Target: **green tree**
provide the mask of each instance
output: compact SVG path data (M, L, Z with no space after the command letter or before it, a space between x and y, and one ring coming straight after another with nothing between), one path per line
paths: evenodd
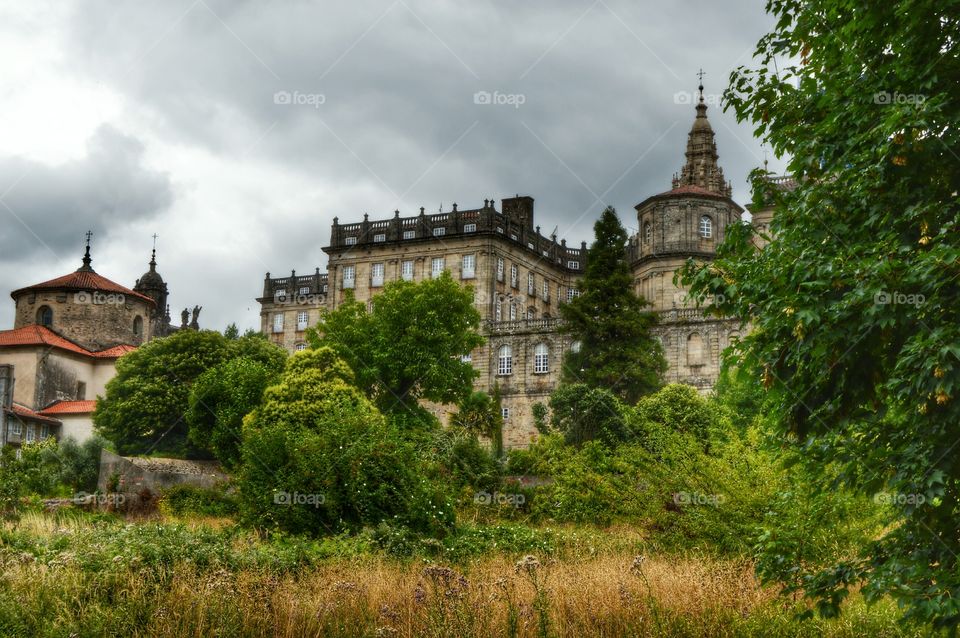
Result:
M242 514L252 524L295 532L319 534L392 519L420 530L439 531L452 524L453 508L420 474L415 450L356 387L351 369L330 348L322 347L293 355L278 383L265 391L263 403L244 420L243 463L239 479Z
M242 356L219 364L201 374L191 388L189 396L189 410L186 416L189 427L189 437L194 444L211 451L227 470L234 470L239 466L243 418L259 405L265 389L277 380L281 371L280 367L272 369L252 357Z
M492 441L494 457L500 458L503 454L503 439L502 435L503 419L497 401L491 396L484 392L477 391L471 393L459 404L458 409L450 418L450 425L474 436L486 436Z
M319 326L307 332L312 347L330 347L347 362L356 375L356 384L386 413L420 414L418 400L423 399L443 404L455 403L469 395L476 373L471 364L460 359L482 343L483 339L477 332L480 316L474 305L473 288L460 286L445 271L442 276L417 283L402 281L388 283L380 294L373 297L371 311L363 304L350 297L335 310L324 313Z
M560 386L550 397L550 422L553 429L563 435L566 442L579 447L589 441L598 440L612 446L631 437L624 415L624 405L611 391L582 384L569 384Z
M960 431L960 286L957 281L960 172L960 108L958 104L960 24L957 1L771 0L766 5L778 22L758 43L756 68L736 69L725 99L778 155L787 157L797 188L781 189L757 170L753 177L756 204L774 203L773 243L755 251L749 227L731 227L714 263L688 266L684 276L698 296L715 295L714 311L751 322L753 328L736 353L736 365L750 371L767 389L766 409L783 443L796 449L821 495L841 486L890 501L887 531L858 555L826 566L810 565L785 552L761 563L780 567L763 571L765 577L789 579L791 588L806 591L823 614L838 614L840 600L858 583L870 599L891 594L906 608L908 617L952 628L960 623L956 594L960 586L960 506L960 466L955 448Z
M633 292L633 279L625 254L627 234L613 208L608 206L594 226L595 240L587 252L584 276L579 284L579 295L570 302L560 306L561 315L565 321L565 331L581 344L578 351L567 351L562 374L563 383L584 383L592 387L607 389L628 404L633 404L642 396L658 389L666 365L660 344L649 332L656 322L656 315L644 310L648 302Z
M244 336L230 341L216 331L181 330L168 337L152 340L117 361L117 375L106 385L106 396L99 399L93 418L98 433L113 442L119 454L157 453L191 457L208 455L205 445L194 444L189 438L189 426L186 418L191 388L198 377L208 370L230 359L244 357L260 363L270 369L280 369L286 356L284 351L260 336Z

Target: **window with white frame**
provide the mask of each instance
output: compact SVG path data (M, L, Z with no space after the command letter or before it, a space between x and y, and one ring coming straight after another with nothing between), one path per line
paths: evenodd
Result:
M9 433L18 436L22 435L22 424L18 421L11 421L9 428Z
M36 438L36 433L34 424L28 424L26 430L26 439L25 439L27 443L34 442Z
M443 271L445 262L443 257L438 257L436 258L432 258L431 265L431 276L435 278L439 277Z
M504 259L501 257L497 257L496 268L496 274L497 280L502 282L504 278Z
M535 309L531 307L527 309L526 316L526 320L531 320L535 318Z
M384 233L379 233L374 235L373 240L376 243L385 242L386 240L386 234Z
M517 234L511 233L511 235L510 236L513 241L518 241L518 239L519 239Z
M345 238L345 245L356 245L357 243L357 237L355 236L349 236Z
M709 216L705 215L701 217L699 227L699 233L701 238L712 238L712 220Z
M373 263L371 269L371 286L376 287L380 287L384 285L384 263Z
M511 321L516 320L516 304L514 303L510 303L509 308L509 318Z
M273 332L278 333L283 332L284 321L284 317L282 313L276 313L273 317Z
M468 255L463 255L462 261L461 278L475 278L475 255L470 254Z
M540 343L535 347L534 354L534 372L537 374L544 374L549 372L549 349L546 343Z
M46 440L50 435L49 424L42 424L40 431L40 440Z
M495 303L495 321L502 321L502 302L498 300Z
M570 269L579 269L580 266L578 261L568 261L566 266Z
M476 232L478 226L474 223L469 223L464 225L464 232L467 233L471 233Z
M401 269L401 278L406 281L412 281L414 276L414 262L411 260L407 260L402 262Z
M303 343L300 343L296 344L295 349L297 351L303 351L307 349L307 344Z
M519 277L518 275L519 271L517 265L511 265L511 287L516 288L518 287L518 283Z
M548 302L550 297L549 292L550 285L548 280L544 280L542 286L542 299Z
M579 341L575 341L573 342L572 342L570 347L570 351L574 353L579 353L581 350L581 342Z
M461 356L461 361L464 363L471 363L472 361L472 352Z
M512 348L508 345L504 345L499 348L498 353L498 375L512 375Z
M648 221L644 223L644 228L643 237L644 243L648 244L652 242L653 234L653 226L651 222Z
M275 290L274 295L275 301L283 302L286 301L287 290L284 288L280 288Z
M535 295L535 275L532 273L528 273L528 295L532 296Z
M497 232L502 234L504 233L504 229L502 227L498 227L496 228Z
M345 289L351 289L355 287L355 283L356 267L352 265L348 266L343 266L343 278L342 287Z
M567 290L567 302L568 302L572 301L575 296L577 296L577 291L576 289L572 287L568 287Z
M510 416L510 408L506 407L502 407L501 410L501 416L503 420L508 420Z
M438 227L433 229L433 236L437 237L445 235L446 229L445 227Z
M403 233L403 238L404 240L413 239L416 237L416 231L414 230L405 230Z
M297 330L300 331L306 330L308 326L308 313L305 311L298 311L297 316Z
M299 291L299 295L304 296L309 295L310 293L310 287L300 287Z

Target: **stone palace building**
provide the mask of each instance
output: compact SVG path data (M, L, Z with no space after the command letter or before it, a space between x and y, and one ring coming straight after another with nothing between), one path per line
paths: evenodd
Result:
M422 207L418 215L404 217L396 210L392 217L343 224L334 217L329 245L322 249L328 256L328 271L280 278L266 274L261 298L261 329L270 339L291 351L305 348L305 330L316 324L323 309L334 309L351 290L358 301L367 301L388 282L400 279L419 281L448 270L454 278L473 286L486 343L468 357L479 374L476 387L487 392L499 385L505 422L504 439L506 446L525 446L536 436L532 413L533 404L546 401L558 383L561 362L566 350L580 346L558 331L558 306L574 296L585 265L586 245L571 247L554 235L544 236L534 217L534 198L520 195L502 199L498 210L495 200L484 200L482 207L427 214ZM686 145L685 162L667 191L645 198L636 208L639 232L624 246L633 272L635 291L648 300L660 319L655 334L660 338L669 366L665 381L689 384L704 392L709 390L719 374L720 354L742 330L739 320L709 318L688 299L685 290L673 283L674 273L689 259L711 261L730 224L740 223L744 209L731 199L731 187L724 177L702 93Z

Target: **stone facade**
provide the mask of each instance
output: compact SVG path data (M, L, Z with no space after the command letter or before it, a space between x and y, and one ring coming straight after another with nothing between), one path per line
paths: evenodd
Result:
M338 307L350 289L359 301L368 302L386 283L400 279L420 281L443 269L473 289L486 343L469 356L479 375L475 385L481 391L499 390L505 419L504 440L508 447L526 446L535 438L532 405L545 402L557 385L563 356L574 344L559 331L558 306L574 296L585 265L586 245L571 249L554 236L544 237L534 222L534 198L520 195L502 200L498 211L493 200L485 200L482 208L428 214L421 208L418 216L402 217L397 210L391 218L342 224L334 217L329 245L323 249L329 258L327 272L273 279L267 272L261 298L261 329L274 342L292 351L306 347L305 329L316 325L322 310ZM708 318L673 279L686 260L711 261L730 224L740 223L743 209L731 199L731 187L724 179L702 95L688 139L685 164L673 180L672 189L648 198L635 207L640 230L624 248L634 276L635 291L649 300L660 321L654 332L660 338L669 366L665 381L690 384L706 393L719 375L720 353L744 330L739 321ZM442 406L429 406L441 417L445 411Z

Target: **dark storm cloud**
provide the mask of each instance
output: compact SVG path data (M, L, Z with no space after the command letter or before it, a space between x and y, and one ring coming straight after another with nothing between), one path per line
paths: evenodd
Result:
M89 229L99 236L105 235L109 229L156 215L166 210L173 202L173 192L168 175L146 168L143 164L143 146L136 138L125 135L111 126L103 125L89 141L86 157L54 166L15 157L0 158L0 216L6 217L0 237L0 253L4 262L34 255L47 262L77 253L82 241L82 232Z
M690 0L634 3L622 0L449 3L406 0L367 2L184 0L159 3L118 3L108 0L78 2L64 42L73 72L119 91L155 137L168 144L200 148L230 164L256 164L302 177L311 186L302 193L289 194L266 179L248 209L230 210L238 232L258 233L258 250L205 270L225 296L208 316L223 323L243 315L254 326L257 313L245 311L259 291L263 270L281 273L323 266L321 252L333 215L344 221L420 209L479 206L484 198L526 193L537 199L537 220L547 234L555 226L572 244L589 238L591 224L604 204L616 205L626 226L635 226L631 207L649 195L668 189L672 174L680 168L694 109L674 95L695 93L698 68L705 68L707 92L720 94L733 67L748 62L755 43L770 25L759 0L732 4ZM747 128L714 106L710 111L724 169L742 203L747 196L745 175L761 161L759 147ZM186 266L164 274L173 282L203 291ZM199 228L218 226L213 210L197 210L192 220ZM293 195L303 212L284 210ZM171 166L175 178L190 166ZM504 104L483 104L483 94Z

